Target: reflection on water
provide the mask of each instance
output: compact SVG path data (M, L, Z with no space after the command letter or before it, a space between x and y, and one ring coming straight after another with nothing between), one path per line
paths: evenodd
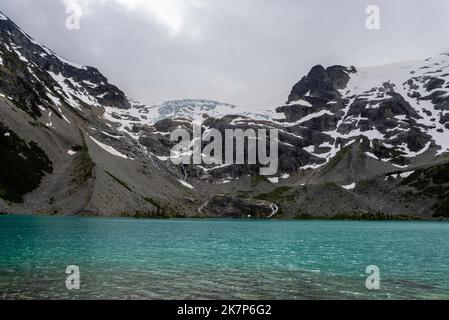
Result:
M1 216L0 221L0 298L91 299L355 299L449 299L448 265L449 255L449 224L425 222L373 222L206 220L142 220L122 219L21 217ZM68 291L65 286L65 270L68 265L78 265L81 271L81 291ZM381 290L369 291L365 286L367 265L377 265L381 271Z

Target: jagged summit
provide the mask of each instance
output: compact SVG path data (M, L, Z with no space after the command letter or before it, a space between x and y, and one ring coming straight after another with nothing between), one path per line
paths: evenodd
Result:
M33 92L27 92L26 95L34 96L33 101L45 108L50 104L57 105L61 103L81 110L82 106L101 105L108 105L128 109L130 105L124 93L114 86L108 83L107 79L95 68L81 65L68 61L33 39L10 20L6 18L0 21L0 53L3 65L20 71L21 78L39 88ZM2 85L3 95L9 96L29 105L29 101L23 101L24 92L16 92L14 86ZM34 107L33 111L37 114L41 113Z
M418 156L426 154L430 156L440 155L449 151L449 59L446 54L423 61L404 62L369 68L360 68L335 66L325 69L320 66L313 67L311 72L293 87L288 103L276 110L286 114L287 122L297 133L310 135L314 132L321 137L317 143L312 141L305 147L312 154L329 161L343 146L361 137L368 138L372 145L366 153L378 160L400 167L405 167L411 164Z
M2 14L0 15L0 212L24 213L113 215L156 217L167 216L246 216L255 209L260 217L273 217L386 215L424 217L448 215L449 183L447 166L449 146L449 55L443 55L421 61L405 62L370 68L335 66L328 67L316 66L293 87L286 104L272 111L252 111L245 108L211 100L189 99L170 101L151 107L129 98L95 68L69 62L33 39ZM279 129L279 170L275 176L260 177L258 165L174 165L169 158L174 142L169 140L173 129L184 128L192 132L192 121L202 120L204 131L214 128L224 133L226 129ZM230 210L221 210L225 204Z

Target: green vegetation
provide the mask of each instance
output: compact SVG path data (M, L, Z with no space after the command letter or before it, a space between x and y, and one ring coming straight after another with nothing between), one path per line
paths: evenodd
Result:
M94 162L90 156L88 148L85 141L82 132L81 135L83 138L83 146L75 146L72 150L79 152L79 156L76 161L77 161L74 172L75 172L75 177L73 180L77 187L84 185L93 175L93 170L95 166Z
M185 216L180 214L179 215L180 209L179 207L175 207L170 204L166 203L162 203L153 199L149 197L145 197L144 200L150 203L157 208L156 212L151 213L156 216L171 217L181 218Z
M441 165L434 166L430 168L424 169L420 169L416 170L413 174L404 180L401 184L404 185L409 185L417 188L421 190L426 189L430 184L437 185L445 184L449 183L449 161L448 163Z
M34 142L27 143L0 122L0 197L7 201L19 203L23 201L23 196L27 193L32 191L39 186L42 178L47 173L51 173L53 170L51 162L43 150Z
M449 217L449 197L446 197L446 198L436 203L433 208L435 210L434 213L434 217Z
M436 198L437 200L432 209L434 210L434 217L449 217L449 161L448 163L431 167L431 168L417 170L409 177L404 180L401 184L413 187L419 190L423 194L427 196Z
M346 146L348 147L343 148L335 157L330 160L329 164L325 167L327 171L331 170L332 169L338 165L341 162L351 149L351 146Z
M185 215L180 214L179 208L170 205L166 203L162 203L153 199L149 197L143 197L144 200L152 205L157 209L149 211L137 211L132 214L123 214L122 217L131 217L137 219L160 219L181 218L185 218Z
M106 170L105 169L105 173L110 176L113 180L122 186L126 189L131 192L133 192L133 191L128 185L128 184L117 177L113 175L113 174Z
M252 192L250 191L241 190L237 190L236 193L236 197L239 198L243 199L248 198L250 198L252 194Z
M153 199L149 197L144 197L143 199L147 202L151 204L157 208L158 210L162 208L162 207L158 202Z
M272 192L260 194L254 197L256 198L254 199L267 201L276 204L278 207L278 211L277 215L281 217L284 212L283 208L287 202L291 202L295 200L295 194L290 193L288 194L284 194L287 193L293 189L293 187L288 186L284 186L275 189Z
M257 186L260 183L264 182L268 182L268 179L264 176L262 176L258 174L255 174L251 176L251 182L253 187Z
M285 193L293 189L293 188L288 186L285 186L277 188L271 192L267 193L260 194L255 197L255 199L259 200L263 200L275 203L277 203L285 201L294 201L295 197L293 194L291 194L285 195Z

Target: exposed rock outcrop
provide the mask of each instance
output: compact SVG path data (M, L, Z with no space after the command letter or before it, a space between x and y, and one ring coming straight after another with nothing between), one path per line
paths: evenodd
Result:
M207 100L178 100L150 107L129 98L94 68L69 62L32 39L6 17L0 21L0 213L16 213L156 217L192 217L323 218L425 218L449 216L447 170L449 143L449 56L443 55L423 61L402 63L372 68L333 66L327 68L316 66L294 86L286 104L273 111L253 112L233 105ZM260 166L246 164L234 165L174 165L169 158L174 142L169 140L172 130L183 128L193 135L193 121L201 122L202 133L215 128L224 135L227 129L255 130L276 128L279 133L279 169L276 175L265 177L259 175Z

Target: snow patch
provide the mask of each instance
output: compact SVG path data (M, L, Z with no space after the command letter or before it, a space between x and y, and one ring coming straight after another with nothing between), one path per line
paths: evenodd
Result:
M400 177L405 179L406 178L407 178L412 175L415 171L409 171L411 172L406 172L399 174Z
M298 105L308 107L312 107L312 104L307 101L300 99L301 100L292 101L288 103L287 102L287 106L294 106Z
M61 100L58 98L53 96L51 93L47 92L46 94L48 98L52 101L54 105L59 106L61 106Z
M100 105L97 99L89 95L85 88L70 78L66 78L60 73L56 74L48 70L48 73L58 84L62 90L59 90L59 93L63 96L67 97L68 102L71 106L81 110L81 105L80 107L79 101L80 101L88 105L96 106L100 106ZM71 85L70 87L69 82ZM74 100L77 99L78 101Z
M273 184L278 184L279 182L279 177L271 177L273 178L268 178L269 181Z
M96 144L109 153L113 155L121 158L128 159L128 156L125 155L121 153L112 147L103 143L100 142L94 138L90 136L90 137Z
M48 127L52 127L53 125L51 120L52 112L51 110L48 115L48 123L46 123L47 128Z
M354 183L353 183L349 185L342 186L342 188L346 189L347 190L351 190L355 189L356 185L355 181Z
M190 189L194 189L194 187L190 184L185 181L181 180L178 180L182 185Z
M365 152L366 155L374 159L379 160L379 158L377 156L370 152Z
M335 114L327 110L321 110L321 111L314 113L308 115L297 121L293 123L286 123L283 125L296 125L304 123L313 119L321 117L325 115L333 115Z

